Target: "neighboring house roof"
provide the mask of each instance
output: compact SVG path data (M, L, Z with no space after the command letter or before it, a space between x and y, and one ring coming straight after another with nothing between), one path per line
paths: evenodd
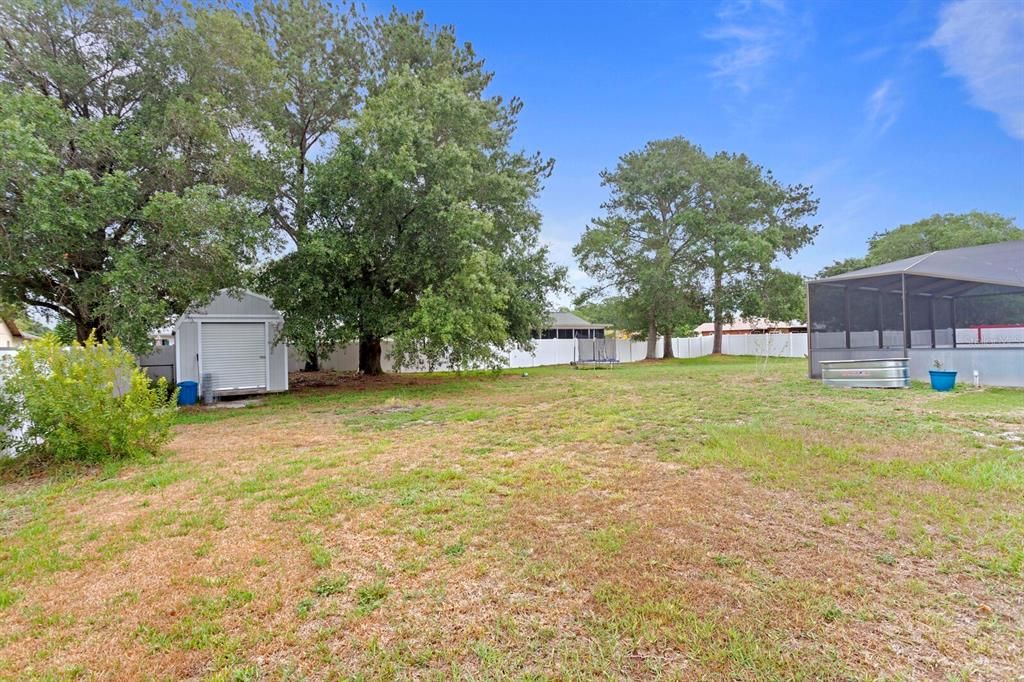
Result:
M908 274L937 278L1024 288L1024 239L934 252L881 265L870 267L816 280L815 283L838 282L845 280Z
M5 317L0 319L7 328L12 336L18 338L25 338L13 319Z
M548 328L598 329L605 329L613 325L602 323L592 323L571 312L553 312L549 318Z
M762 318L758 318L746 319L740 318L731 323L723 323L722 328L723 332L749 331L771 329L782 329L796 327L805 327L806 323L798 320L786 321L773 321ZM707 322L700 325L695 329L698 334L710 333L714 331L714 322Z

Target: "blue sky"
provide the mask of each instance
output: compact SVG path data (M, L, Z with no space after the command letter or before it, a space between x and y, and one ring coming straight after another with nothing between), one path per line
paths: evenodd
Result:
M496 75L492 92L524 99L517 144L555 158L555 169L538 202L544 216L543 233L557 261L568 266L576 287L588 281L576 268L570 250L607 195L597 176L622 154L652 140L681 134L709 151L744 152L785 182L813 184L821 203L817 219L824 227L815 243L781 266L809 275L836 258L862 254L870 234L937 213L979 210L998 212L1024 221L1024 3L1019 0L971 0L948 2L796 2L792 0L729 1L721 2L598 3L594 2L398 2L402 10L424 9L430 22L455 25L460 39L470 41ZM370 2L371 12L386 11L385 3Z

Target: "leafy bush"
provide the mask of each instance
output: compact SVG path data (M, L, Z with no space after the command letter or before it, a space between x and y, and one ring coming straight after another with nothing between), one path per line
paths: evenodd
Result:
M155 452L168 437L176 396L161 378L154 387L144 372L138 368L132 355L117 342L98 343L91 339L84 344L62 346L56 335L48 335L25 346L16 354L5 359L0 369L0 451L9 450L17 454L33 452L58 460L91 460L128 457Z
M75 324L69 320L62 319L55 324L53 331L60 343L64 345L71 345L77 342L77 336Z

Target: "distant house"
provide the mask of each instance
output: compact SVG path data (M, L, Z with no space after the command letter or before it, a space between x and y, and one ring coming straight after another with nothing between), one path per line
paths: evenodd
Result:
M31 335L24 334L19 328L13 319L9 318L0 318L0 348L16 348L24 344L28 339L32 338Z
M174 345L174 340L175 340L173 327L164 327L156 330L150 335L154 343L154 347L164 347Z
M807 331L807 323L796 320L790 321L773 321L762 318L753 318L749 319L739 318L731 323L723 323L722 328L723 335L744 335L774 333L803 333ZM706 322L697 327L696 333L701 336L710 336L714 334L714 322Z
M592 323L570 312L555 312L550 317L547 326L540 331L539 338L544 339L605 339L605 332L613 325L602 323Z

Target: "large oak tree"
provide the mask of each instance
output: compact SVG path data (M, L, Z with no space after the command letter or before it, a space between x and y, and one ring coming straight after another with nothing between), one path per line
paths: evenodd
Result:
M680 137L648 143L643 150L624 154L614 170L601 172L602 184L610 189L610 198L602 205L606 215L592 220L574 251L582 270L598 281L598 285L583 293L584 300L611 291L626 298L643 318L646 330L648 360L656 357L656 343L659 332L670 338L680 316L685 316L689 303L694 299L692 283L699 234L694 228L700 220L701 180L706 157L700 148Z
M694 224L699 248L694 264L701 272L714 327L713 353L721 353L722 324L753 295L764 296L763 286L776 286L781 282L772 265L781 256L791 257L797 250L810 243L820 230L820 225L808 224L807 219L815 214L818 204L809 185L784 185L770 172L743 155L721 152L707 160L703 167L700 205L701 219Z
M267 177L272 185L266 209L280 232L288 237L294 250L262 272L261 285L285 315L284 335L307 355L307 368L314 369L343 341L351 337L351 320L346 321L328 306L315 304L321 299L334 300L338 295L338 281L323 276L336 268L345 249L336 249L311 233L309 225L315 217L308 201L312 171L318 158L328 158L338 149L339 132L349 127L365 95L373 97L386 88L390 75L406 69L424 82L455 78L468 96L481 98L492 77L468 44L459 44L452 28L427 25L422 12L407 14L396 11L369 21L347 4L339 10L320 0L290 0L284 3L259 1L244 18L265 45L264 54L238 61L240 71L251 75L240 101L252 103L242 106L262 147L266 148Z
M253 173L249 144L234 134L240 124L235 108L215 89L201 86L212 81L208 61L192 61L196 24L144 0L130 5L114 0L16 0L0 4L0 138L3 151L0 167L0 299L42 309L74 323L78 339L116 335L137 351L147 347L149 331L192 303L206 299L221 287L238 285L270 234L245 195Z
M735 312L745 308L767 284L777 288L782 281L772 266L777 257L790 254L811 241L820 227L804 222L818 207L809 187L785 185L743 155L720 153L712 157L682 137L650 142L641 151L624 154L615 170L602 173L602 183L610 188L611 197L604 205L605 215L592 221L574 250L582 269L600 282L588 295L610 288L642 310L647 320L648 358L656 358L656 336L660 331L665 337L698 306L707 306L715 323L714 351L720 352L722 323Z
M501 350L530 343L531 332L543 325L547 294L560 285L563 273L548 262L545 249L538 244L540 218L532 202L552 163L509 149L519 105L468 92L464 78L427 75L405 68L394 71L370 97L350 128L340 131L336 149L315 168L310 199L310 239L316 241L318 254L329 253L337 295L320 300L321 317L336 320L343 336L360 341L360 371L373 375L381 371L381 341L386 338L394 339L396 365L424 359L431 366L465 367L494 365ZM305 269L311 257L299 250L289 267Z

